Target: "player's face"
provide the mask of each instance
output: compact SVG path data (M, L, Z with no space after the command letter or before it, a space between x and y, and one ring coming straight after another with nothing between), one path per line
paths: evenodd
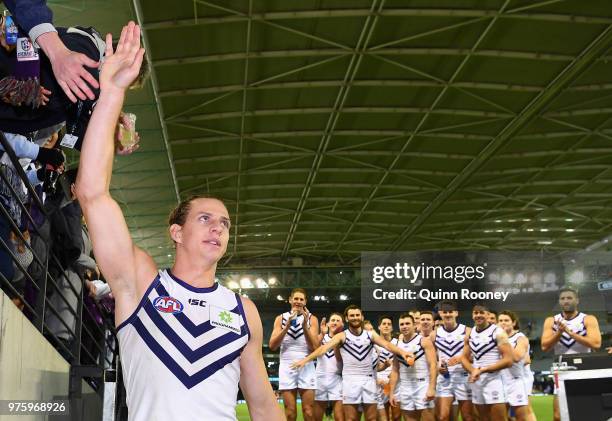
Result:
M425 331L430 332L433 328L433 323L434 325L433 317L429 314L422 314L420 318L420 327L421 331Z
M176 234L177 238L175 240L179 245L184 247L191 252L194 251L205 259L216 263L225 253L229 239L230 221L228 212L224 204L218 200L207 198L201 198L191 201L190 208L185 223Z
M576 311L578 303L578 299L574 293L570 291L566 291L561 293L559 299L559 303L562 311L567 312L572 312Z
M497 324L498 319L497 318L496 314L491 312L487 312L487 321L491 324Z
M384 318L379 325L379 332L382 336L383 335L391 334L392 330L392 322L390 319Z
M456 311L442 310L438 312L440 316L444 322L456 322L456 318L458 317L458 312Z
M498 316L498 324L505 332L509 334L513 331L513 322L511 318L507 315L503 314Z
M306 305L306 298L304 294L300 292L294 292L294 293L289 299L289 303L291 304L292 310L299 310L303 309Z
M405 336L410 336L414 333L415 329L415 325L412 319L407 317L405 318L400 318L399 321L399 325L400 333L404 335Z
M339 315L335 314L334 314L330 316L328 324L329 329L330 333L335 333L343 328L343 323L342 319Z
M360 309L352 309L350 310L349 310L346 317L350 327L357 328L361 326L363 321L363 316Z
M474 321L477 326L482 326L486 324L487 324L487 322L488 312L484 310L473 310L472 312L472 316Z
M414 320L415 330L418 331L420 330L420 311L414 311L408 313L413 316Z

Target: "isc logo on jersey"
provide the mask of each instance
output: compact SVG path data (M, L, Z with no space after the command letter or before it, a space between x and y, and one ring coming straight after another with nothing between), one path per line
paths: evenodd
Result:
M176 314L182 312L184 307L182 303L178 300L172 297L166 296L161 296L154 299L153 305L159 312Z

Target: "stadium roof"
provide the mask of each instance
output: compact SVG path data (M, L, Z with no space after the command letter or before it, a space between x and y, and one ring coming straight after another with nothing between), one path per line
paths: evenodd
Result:
M113 193L125 210L133 236L164 265L173 255L166 232L166 215L179 199L194 194L210 194L224 199L234 223L224 265L279 263L296 257L312 263L355 264L361 251L433 249L580 249L612 234L612 10L608 1L477 1L445 0L397 1L174 1L134 0L135 15L143 25L154 78L144 91L130 94L129 109L137 114L143 145L133 156L116 160ZM107 15L96 16L101 31L114 30L134 12L117 0L115 13L105 4L86 1ZM61 16L66 4L82 2L59 2L54 8Z

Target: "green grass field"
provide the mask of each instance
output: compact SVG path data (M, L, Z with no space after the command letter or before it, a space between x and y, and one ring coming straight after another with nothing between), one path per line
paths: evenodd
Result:
M552 396L532 396L533 407L537 417L537 421L552 421ZM237 408L237 417L239 421L246 421L250 420L246 404L240 404ZM303 419L298 404L298 416L297 420L302 421Z

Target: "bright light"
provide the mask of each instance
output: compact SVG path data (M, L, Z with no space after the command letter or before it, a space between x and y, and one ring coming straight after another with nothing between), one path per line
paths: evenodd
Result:
M549 220L546 218L540 218L540 221L545 222Z
M256 286L261 289L266 288L268 288L268 284L261 278L257 278L255 281Z
M529 222L532 220L529 218L525 218L521 220L524 222Z
M268 284L271 285L275 285L277 283L277 279L274 277L270 277L268 280Z
M320 297L322 301L323 301L327 300L326 296L322 296Z
M284 301L284 299L281 295L277 295L277 297L276 297L278 301Z
M339 296L339 300L344 301L346 301L348 298L348 296L344 294L342 294Z
M342 275L343 273L343 271L340 271L339 274Z
M502 221L503 220L498 220L500 219L494 221L497 223L501 223Z
M571 283L580 283L584 281L584 272L581 270L575 270L570 274L569 279Z
M502 233L504 231L500 229L495 231L498 233Z
M568 222L572 222L573 220L573 218L566 218L565 221Z
M536 242L541 245L548 245L552 244L552 241L544 240Z
M515 222L515 219L508 219L508 222Z
M574 229L569 228L564 231L568 232L573 232L576 230Z
M547 232L550 230L546 228L542 228L541 230L540 228L540 232Z
M529 228L525 231L532 232L535 230L533 228Z
M172 257L172 255L170 254L168 254L167 257Z
M487 230L489 229L483 231L486 233L490 233L493 231L491 230Z
M233 289L231 290L239 289L240 287L240 285L235 281L229 281L227 284L228 288Z
M317 295L315 296L314 297L314 301L320 301L321 297Z
M254 287L252 282L251 281L248 277L243 277L240 281L240 285L242 289L252 288Z
M247 293L243 293L242 296L246 298L250 298L249 297Z

